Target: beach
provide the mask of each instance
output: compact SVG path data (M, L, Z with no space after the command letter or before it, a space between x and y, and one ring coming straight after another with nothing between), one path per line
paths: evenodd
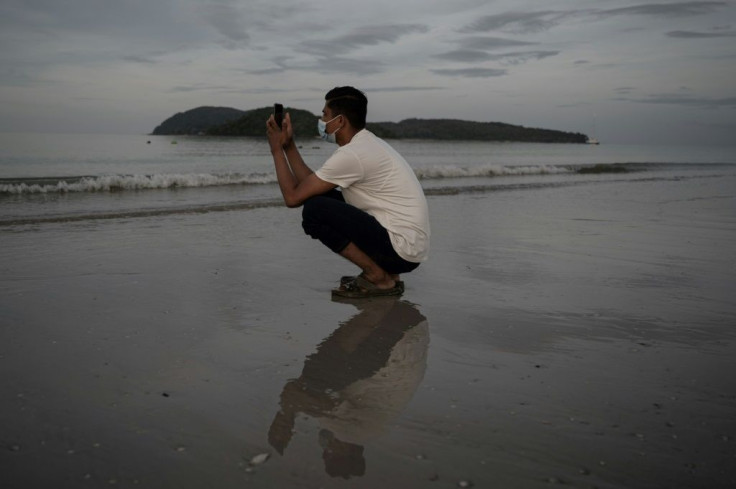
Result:
M723 488L736 486L736 354L736 179L730 166L721 176L571 179L541 185L475 186L454 194L446 189L428 193L432 231L431 259L403 278L407 289L402 298L333 302L330 292L342 275L357 273L351 265L302 233L300 211L274 205L196 208L193 212L125 213L74 219L8 223L0 227L0 416L2 420L0 471L3 487L269 488L274 487L440 488L473 487Z

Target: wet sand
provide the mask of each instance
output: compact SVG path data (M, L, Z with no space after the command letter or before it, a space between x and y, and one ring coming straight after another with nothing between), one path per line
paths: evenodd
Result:
M672 181L622 183L430 197L434 243L430 261L404 277L408 289L402 299L333 303L329 292L342 274L354 273L350 265L301 233L299 212L283 208L51 224L0 229L0 474L3 488L53 487L232 488L304 487L415 488L487 487L714 488L736 485L735 285L736 281L736 201L733 181Z

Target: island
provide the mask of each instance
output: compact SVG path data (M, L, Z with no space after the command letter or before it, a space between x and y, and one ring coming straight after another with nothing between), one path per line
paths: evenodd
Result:
M411 118L396 122L368 122L367 129L383 139L470 140L479 141L553 143L566 143L585 144L590 140L585 134L538 128L531 128L498 122L481 122L453 119L425 119ZM152 135L184 135L262 137L265 133L265 121L273 111L272 107L265 107L249 110L242 110L225 107L199 107L169 117L153 130ZM284 110L290 114L296 137L304 139L316 134L316 127L318 116L306 110L288 107Z

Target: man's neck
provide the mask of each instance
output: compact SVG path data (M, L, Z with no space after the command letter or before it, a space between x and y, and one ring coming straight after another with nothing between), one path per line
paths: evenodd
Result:
M339 146L344 146L351 142L353 138L360 130L349 126L345 126L336 135L336 141Z

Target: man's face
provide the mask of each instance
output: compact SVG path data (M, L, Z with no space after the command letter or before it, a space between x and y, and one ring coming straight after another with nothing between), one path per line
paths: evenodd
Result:
M322 111L322 120L326 122L331 120L334 116L333 117L332 111L328 106L326 103Z

